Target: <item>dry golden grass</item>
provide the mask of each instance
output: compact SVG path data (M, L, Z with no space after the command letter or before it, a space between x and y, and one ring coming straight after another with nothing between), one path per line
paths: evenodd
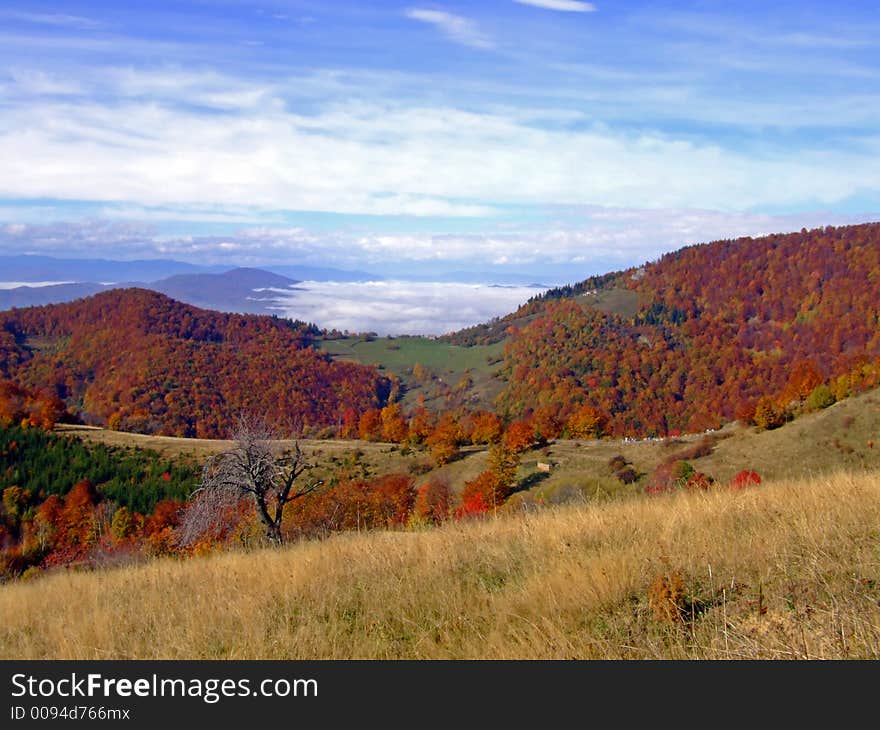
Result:
M0 587L0 657L13 658L880 658L880 476L842 474L808 481L782 481L739 492L717 491L558 508L421 531L341 535L280 550L217 555L184 561L162 560L140 566L92 573L65 572ZM674 610L656 609L661 596L674 596Z

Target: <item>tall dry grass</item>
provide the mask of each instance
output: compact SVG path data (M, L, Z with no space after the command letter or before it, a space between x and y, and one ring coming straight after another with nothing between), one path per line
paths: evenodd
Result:
M137 567L90 573L63 573L0 587L0 655L6 658L880 658L880 477L844 474L810 481L778 482L739 492L716 491L556 509L422 531L339 535L325 541L297 545L282 550L218 555L185 561L161 560Z

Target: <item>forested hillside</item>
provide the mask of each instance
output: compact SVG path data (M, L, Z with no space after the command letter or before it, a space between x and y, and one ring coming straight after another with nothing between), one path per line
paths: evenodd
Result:
M0 313L0 376L27 386L54 391L68 406L88 420L120 429L181 436L224 437L234 416L242 410L258 411L284 431L295 413L307 426L318 427L337 423L346 407L363 411L386 403L392 383L374 368L351 363L335 363L310 345L316 330L302 323L264 316L223 314L194 308L148 290L128 289L109 291L75 302Z
M584 403L604 411L613 434L660 434L707 429L737 417L773 426L792 402L807 400L818 386L828 388L815 397L841 398L877 382L880 350L880 223L709 243L685 248L638 269L552 292L527 306L537 317L512 334L505 351L509 383L498 404L511 415L535 414L563 423ZM598 288L629 290L639 295L640 308L631 318L590 305L589 294Z
M426 382L424 363L396 367L400 383L383 375L378 368L331 357L311 346L319 331L313 327L276 318L218 314L193 308L144 289L116 290L68 304L0 313L0 377L60 398L86 420L123 430L200 437L224 436L233 417L242 410L260 411L283 430L294 416L315 430L331 426L326 435L420 442L440 420L465 422L475 409L486 409L478 394L502 392L494 404L507 424L518 420L532 426L536 440L568 435L662 435L714 428L733 418L773 428L806 403L819 408L880 382L880 223L709 243L688 247L637 269L612 273L545 293L506 317L446 338L460 345L505 341L503 368L488 365L434 373L438 383L462 396L427 399L410 398L385 419L404 426L380 429L378 413L408 384ZM401 352L399 343L388 343L363 360L391 368L389 357ZM427 422L421 402L438 411ZM445 384L453 372L457 384Z

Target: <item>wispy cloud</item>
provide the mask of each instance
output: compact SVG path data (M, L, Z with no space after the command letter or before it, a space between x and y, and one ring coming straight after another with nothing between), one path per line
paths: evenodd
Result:
M86 17L60 13L32 13L13 11L1 11L0 16L14 20L31 24L71 28L81 30L94 30L105 28L106 24L100 21Z
M589 12L595 12L598 8L592 3L586 2L582 2L578 0L513 0L517 3L555 11L572 12L578 12L582 13Z
M830 19L828 26L818 27L811 25L798 28L798 18L786 15L784 21L768 21L766 25L727 14L664 11L645 15L650 24L666 29L677 35L681 33L709 38L728 43L748 44L773 48L792 47L811 50L826 49L848 50L872 47L878 28L875 23L866 24L859 28L836 25ZM529 0L513 0L517 2L529 2Z
M443 11L438 10L411 8L406 11L407 18L433 25L451 40L462 45L480 49L491 49L495 45L491 38L484 34L473 21L464 17Z
M62 77L39 70L25 69L10 69L8 73L13 85L17 91L36 96L42 95L53 96L59 95L64 96L82 94L85 89L84 85L73 79Z

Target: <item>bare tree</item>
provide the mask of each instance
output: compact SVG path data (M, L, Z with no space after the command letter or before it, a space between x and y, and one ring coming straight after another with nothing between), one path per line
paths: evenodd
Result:
M259 518L265 529L265 537L271 544L283 543L282 524L285 506L320 487L321 481L298 483L299 478L312 467L304 458L298 438L294 440L292 449L282 450L274 443L276 435L262 419L241 415L232 436L233 448L209 459L204 468L201 482L193 497L192 504L185 515L181 527L181 542L185 544L193 543L210 529L227 507L250 495L253 500Z

